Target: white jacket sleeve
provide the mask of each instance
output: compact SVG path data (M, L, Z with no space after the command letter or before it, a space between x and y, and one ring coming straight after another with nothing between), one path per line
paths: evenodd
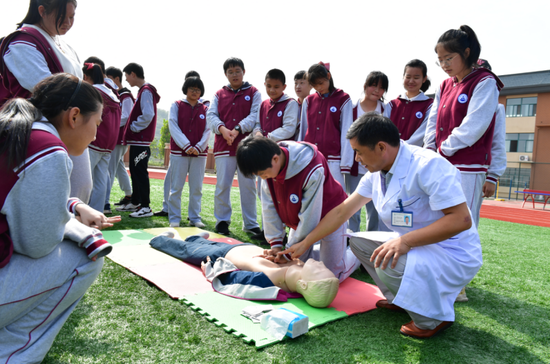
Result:
M307 131L308 126L307 115L308 103L306 98L303 103L302 106L301 116L300 125L300 130L297 141L304 141Z
M147 128L152 121L155 114L154 110L153 99L152 93L148 90L144 90L140 97L141 98L140 103L142 113L130 126L131 132L137 133Z
M506 132L505 109L503 104L499 104L495 120L495 124L493 140L491 150L491 163L488 169L487 181L496 184L497 181L507 168L507 159L505 147L505 136Z
M285 227L277 212L268 186L266 182L262 179L261 184L261 197L263 221L263 226L266 240L269 242L272 248L278 247L282 248L284 244L282 244L285 234Z
M424 136L424 148L430 149L434 151L436 150L435 139L436 141L436 131L437 115L439 106L440 96L440 87L436 91L434 101L432 105L426 125L426 128Z
M178 146L184 150L190 147L190 143L188 139L182 131L178 123L178 116L179 110L177 102L174 102L170 108L169 117L169 126L170 134L172 138Z
M353 121L353 104L350 98L342 105L342 110L340 118L340 132L341 154L340 169L342 174L349 174L354 161L354 152L349 142L346 137L346 135Z
M220 135L221 134L219 130L220 126L225 126L224 122L219 118L218 105L218 98L215 94L211 102L206 115L208 127L216 134Z
M298 110L299 108L298 103L294 100L290 100L287 104L284 113L283 118L283 122L281 127L274 130L266 136L269 138L277 142L277 141L292 139L296 133L297 123Z
M260 92L257 90L253 97L250 114L238 123L241 127L243 133L252 132L255 126L258 116L260 106L262 101Z
M467 113L460 125L453 130L446 140L441 143L440 150L445 156L452 156L459 150L472 146L480 139L487 130L497 110L499 91L496 85L496 79L489 78L479 83L475 88L472 94Z
M21 86L31 92L36 84L51 75L47 62L42 53L37 50L35 46L18 40L15 44L10 44L8 47L9 52L4 56L4 60L7 67L17 80Z
M125 126L129 117L134 104L134 103L130 97L126 98L122 101L121 115L121 119L120 126Z

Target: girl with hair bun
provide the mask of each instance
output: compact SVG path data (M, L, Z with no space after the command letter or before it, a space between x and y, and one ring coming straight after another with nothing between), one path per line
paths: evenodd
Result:
M95 140L91 142L88 149L90 157L90 162L92 174L93 187L90 199L89 205L96 210L100 212L104 211L107 190L110 186L109 169L109 163L112 151L115 149L118 139L121 114L120 102L117 96L104 82L104 78L102 69L100 65L91 63L85 63L82 69L84 76L84 81L94 86L100 93L102 97L104 105L102 115L102 122L98 128Z
M434 100L428 97L423 93L429 89L431 83L427 76L427 66L422 60L414 59L406 64L403 76L403 85L406 92L387 104L383 115L387 117L397 126L401 138L409 144L422 147L427 121Z
M70 74L60 73L45 79L37 84L30 101L21 98L9 100L0 111L0 248L0 362L29 363L42 361L61 328L76 305L101 271L104 257L112 248L97 228L111 227L117 218L108 219L69 194L70 188L69 177L73 166L68 154L81 155L95 138L96 130L101 121L102 99L98 91Z
M478 63L481 47L475 32L468 26L464 25L459 28L446 31L439 39L435 47L438 58L437 65L451 77L444 81L436 92L435 99L428 120L424 142L424 147L434 150L458 168L461 173L461 185L476 226L478 225L483 192L482 191L488 169L491 163L491 149L494 132L499 93L503 86L499 78L488 69L478 67ZM456 300L467 301L464 289Z

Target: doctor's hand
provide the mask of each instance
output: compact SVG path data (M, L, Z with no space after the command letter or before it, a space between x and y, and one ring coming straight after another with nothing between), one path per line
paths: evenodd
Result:
M373 253L371 257L370 261L374 263L375 268L381 267L381 269L386 269L387 265L392 257L393 259L391 267L393 270L397 264L399 257L408 253L412 248L408 245L403 237L400 237L395 239L390 240L378 247Z
M279 256L283 259L285 259L281 256L285 254L290 254L292 259L296 259L303 255L309 248L303 240L302 242L294 244L283 251L278 253L278 257Z

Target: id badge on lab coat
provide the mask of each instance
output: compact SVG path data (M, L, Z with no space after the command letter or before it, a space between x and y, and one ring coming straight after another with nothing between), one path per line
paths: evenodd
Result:
M399 210L395 210L391 212L391 225L398 227L405 227L412 228L413 224L413 212L404 211L401 198L398 201L399 206Z

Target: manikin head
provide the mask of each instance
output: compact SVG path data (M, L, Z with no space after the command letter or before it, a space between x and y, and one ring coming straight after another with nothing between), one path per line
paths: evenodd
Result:
M299 265L290 266L286 274L286 282L289 287L295 284L297 292L303 295L307 303L313 307L323 308L329 306L337 295L339 285L339 281L331 271L325 266L323 262L317 261L313 259L309 259L303 266Z

